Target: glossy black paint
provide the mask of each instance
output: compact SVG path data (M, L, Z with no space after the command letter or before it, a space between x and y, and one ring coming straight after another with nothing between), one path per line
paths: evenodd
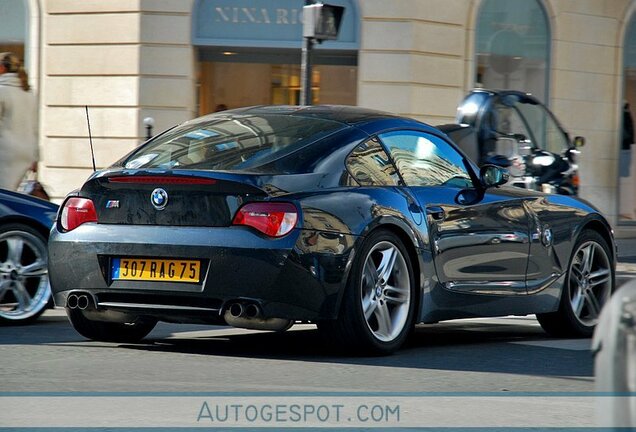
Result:
M447 146L461 152L440 130L410 119L352 107L258 107L217 114L232 117L274 111L279 114L310 117L318 116L342 123L342 128L293 155L273 162L255 172L230 172L195 170L125 169L121 163L93 175L78 193L95 201L101 223L88 223L66 234L54 226L49 244L50 278L57 305L64 306L69 292L89 292L98 303L119 303L105 308L130 316L149 315L171 322L219 322L221 313L231 300L246 299L260 303L266 317L312 320L334 319L340 312L340 304L352 263L366 236L375 229L388 229L401 237L411 257L420 291L418 321L428 322L463 317L551 312L557 307L570 254L577 236L584 229L595 229L614 245L610 225L593 206L571 197L548 195L511 187L484 188L474 164L464 157L464 163L473 180L473 188L462 189L445 186L410 187L405 185L358 187L346 168L346 157L362 142L384 132L402 130L418 131L442 138ZM119 256L202 259L206 278L199 284L109 281L109 259ZM249 228L228 224L237 208L248 201L290 201L301 211L298 226L287 236L273 240ZM214 185L164 186L176 207L160 215L148 205L153 184L126 188L109 182L112 176L141 176L158 175L215 179ZM122 207L109 214L105 207L107 200L120 200ZM213 206L220 217L209 219ZM142 303L158 306L142 308L133 305ZM551 233L550 242L545 242L546 229Z
M31 196L6 190L0 190L0 224L13 223L21 223L32 227L36 229L48 238L48 233L55 220L55 216L58 210L58 205Z

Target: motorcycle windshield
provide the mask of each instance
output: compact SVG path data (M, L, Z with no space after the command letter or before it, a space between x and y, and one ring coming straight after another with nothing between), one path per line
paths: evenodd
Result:
M564 153L570 146L569 139L567 135L548 110L542 104L520 101L514 105L523 117L532 135L532 143L536 148L558 154Z

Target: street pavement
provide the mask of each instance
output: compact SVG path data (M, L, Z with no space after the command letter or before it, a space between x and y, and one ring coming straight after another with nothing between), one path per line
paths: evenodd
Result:
M312 325L297 325L285 333L262 332L212 326L161 324L140 345L91 342L78 335L70 326L63 310L55 309L46 312L35 324L26 326L0 326L0 380L4 392L332 392L522 392L594 392L593 358L589 339L553 339L547 336L533 317L513 317L459 320L418 327L404 348L392 356L371 358L344 356L325 343ZM617 277L620 283L636 276L636 240L619 240L619 262Z
M589 339L550 339L532 317L461 320L418 327L405 347L393 356L368 358L342 356L322 340L311 325L295 326L286 333L260 332L208 326L159 324L144 342L138 345L90 342L75 333L68 323L62 309L46 312L36 325L16 327L0 327L0 381L5 392L106 392L110 391L127 392L312 391L361 391L452 392L565 391L582 392L593 391L593 364Z

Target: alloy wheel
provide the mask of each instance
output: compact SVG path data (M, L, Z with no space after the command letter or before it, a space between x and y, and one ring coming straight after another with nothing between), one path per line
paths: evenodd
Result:
M17 230L11 230L0 233L0 319L11 321L18 321L28 319L41 312L46 306L50 297L50 289L47 266L47 252L46 245L43 240L28 232Z
M586 326L594 326L597 322L602 308L611 295L612 283L612 272L609 258L603 247L594 241L588 241L580 245L573 258L569 272L570 303L572 311L579 322Z
M411 299L410 279L407 264L401 252L392 242L383 241L376 244L367 255L363 268L361 298L362 309L367 326L378 340L385 342L393 341L402 331L407 323Z

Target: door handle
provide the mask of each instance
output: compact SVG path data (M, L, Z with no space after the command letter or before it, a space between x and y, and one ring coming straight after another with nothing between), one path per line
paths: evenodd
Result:
M445 217L445 212L443 208L439 206L432 206L426 208L427 215L431 216L432 219L438 221L442 221Z

